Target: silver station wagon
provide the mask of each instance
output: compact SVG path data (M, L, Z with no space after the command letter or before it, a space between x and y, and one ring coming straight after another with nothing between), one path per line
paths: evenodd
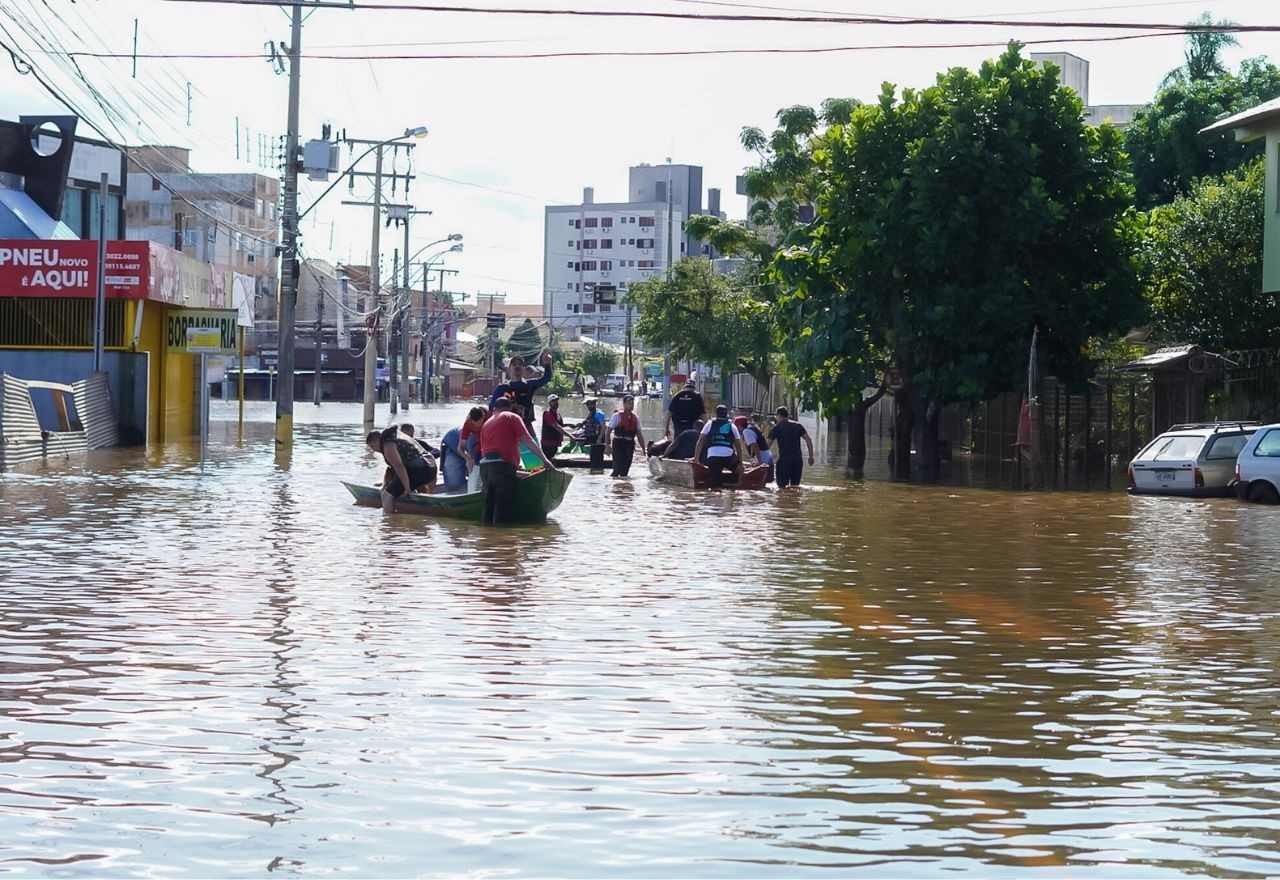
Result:
M1129 464L1127 478L1129 493L1136 494L1173 495L1200 497L1229 495L1235 478L1236 459L1259 425L1252 422L1212 422L1175 425L1148 444Z

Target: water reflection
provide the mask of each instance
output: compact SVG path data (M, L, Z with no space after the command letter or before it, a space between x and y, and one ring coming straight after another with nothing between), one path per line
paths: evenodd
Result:
M1029 495L841 480L835 472L812 469L815 486L793 495L700 494L650 483L581 476L547 526L506 532L352 507L339 478L378 479L382 465L360 449L359 407L300 408L297 445L287 468L275 461L270 408L254 408L240 449L233 422L218 421L204 477L194 449L113 452L0 479L0 540L4 609L0 624L0 860L17 873L252 875L340 870L379 877L505 871L526 876L769 876L851 872L902 875L1276 876L1276 652L1280 590L1266 561L1280 550L1274 510L1222 500L1194 503L1079 494ZM434 441L466 408L433 407L406 417Z

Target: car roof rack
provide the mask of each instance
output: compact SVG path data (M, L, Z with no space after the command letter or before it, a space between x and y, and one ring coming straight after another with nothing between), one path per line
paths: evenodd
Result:
M1228 428L1259 427L1262 423L1256 420L1232 420L1226 421L1200 422L1176 424L1166 430L1170 431L1213 428L1215 431Z

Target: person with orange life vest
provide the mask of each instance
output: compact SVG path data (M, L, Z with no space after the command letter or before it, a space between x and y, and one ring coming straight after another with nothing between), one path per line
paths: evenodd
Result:
M612 438L612 450L613 470L611 476L615 478L627 477L638 445L643 450L645 441L639 419L634 410L634 396L628 393L623 396L623 409L615 411L606 424L605 433L606 445Z
M542 449L548 458L554 459L558 452L562 443L569 438L563 417L559 412L559 397L555 394L550 394L547 400L547 407L544 411L542 419L541 444Z
M742 462L745 457L742 436L728 416L728 408L724 405L718 405L715 410L715 417L703 426L695 451L695 460L702 462L708 469L712 488L717 488L723 484L725 471L731 471L739 483L742 477Z

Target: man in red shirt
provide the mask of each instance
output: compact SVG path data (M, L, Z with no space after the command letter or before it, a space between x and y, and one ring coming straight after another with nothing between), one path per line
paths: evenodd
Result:
M542 460L545 466L554 470L554 466L530 433L521 417L515 414L510 398L500 397L494 402L492 414L482 427L480 438L483 455L479 464L480 476L485 495L482 517L482 524L499 525L510 520L517 484L517 474L521 461L521 440Z

